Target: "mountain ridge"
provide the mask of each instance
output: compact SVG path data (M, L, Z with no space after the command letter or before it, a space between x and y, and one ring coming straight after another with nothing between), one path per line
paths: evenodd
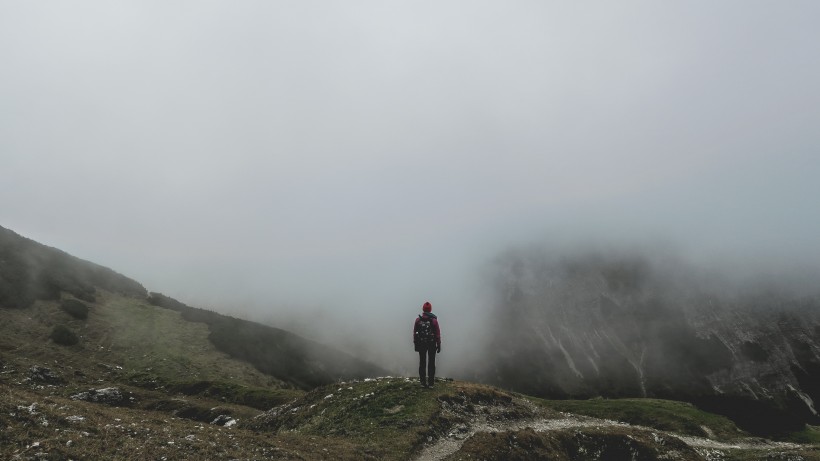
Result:
M512 339L503 334L490 338L485 363L492 364L477 375L477 379L529 394L550 397L654 397L688 401L730 417L749 430L766 436L785 428L820 422L814 403L820 401L820 297L799 295L773 289L771 285L730 285L712 276L704 276L678 263L662 263L638 257L619 255L588 255L562 259L542 254L512 254L500 262L497 308L491 320L507 322L518 334Z

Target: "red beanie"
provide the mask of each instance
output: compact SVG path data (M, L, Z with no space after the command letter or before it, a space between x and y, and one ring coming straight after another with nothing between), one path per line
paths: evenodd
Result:
M432 310L432 306L430 302L425 302L423 306L423 311L426 312L431 312Z

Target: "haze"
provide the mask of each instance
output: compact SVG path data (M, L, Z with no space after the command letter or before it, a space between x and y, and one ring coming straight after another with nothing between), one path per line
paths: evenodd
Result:
M508 247L546 241L553 246L643 244L672 247L688 257L713 262L733 258L773 267L812 265L820 258L820 154L820 34L817 2L707 1L667 2L309 2L2 2L0 9L0 224L28 237L114 269L182 302L284 327L356 352L394 369L414 368L409 326L426 299L443 320L445 352L471 349L470 334L486 303L481 273L489 261Z

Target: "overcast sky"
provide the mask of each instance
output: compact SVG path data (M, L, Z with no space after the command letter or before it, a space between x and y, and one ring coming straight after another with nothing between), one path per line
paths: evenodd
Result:
M194 305L274 321L288 313L308 313L307 324L346 316L365 319L382 332L409 335L410 322L424 300L433 302L445 328L481 300L481 265L507 246L537 241L667 241L686 252L711 255L748 254L812 263L820 258L820 3L813 1L546 2L542 1L241 1L28 2L0 0L0 226L117 270L156 290Z

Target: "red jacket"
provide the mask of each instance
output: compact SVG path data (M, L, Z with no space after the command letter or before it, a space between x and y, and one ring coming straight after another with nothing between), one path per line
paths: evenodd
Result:
M415 319L413 331L413 340L415 343L415 336L416 330L423 317L432 318L432 324L435 334L435 342L438 347L441 343L441 337L439 324L437 320L437 315L430 313L426 312L421 315Z

